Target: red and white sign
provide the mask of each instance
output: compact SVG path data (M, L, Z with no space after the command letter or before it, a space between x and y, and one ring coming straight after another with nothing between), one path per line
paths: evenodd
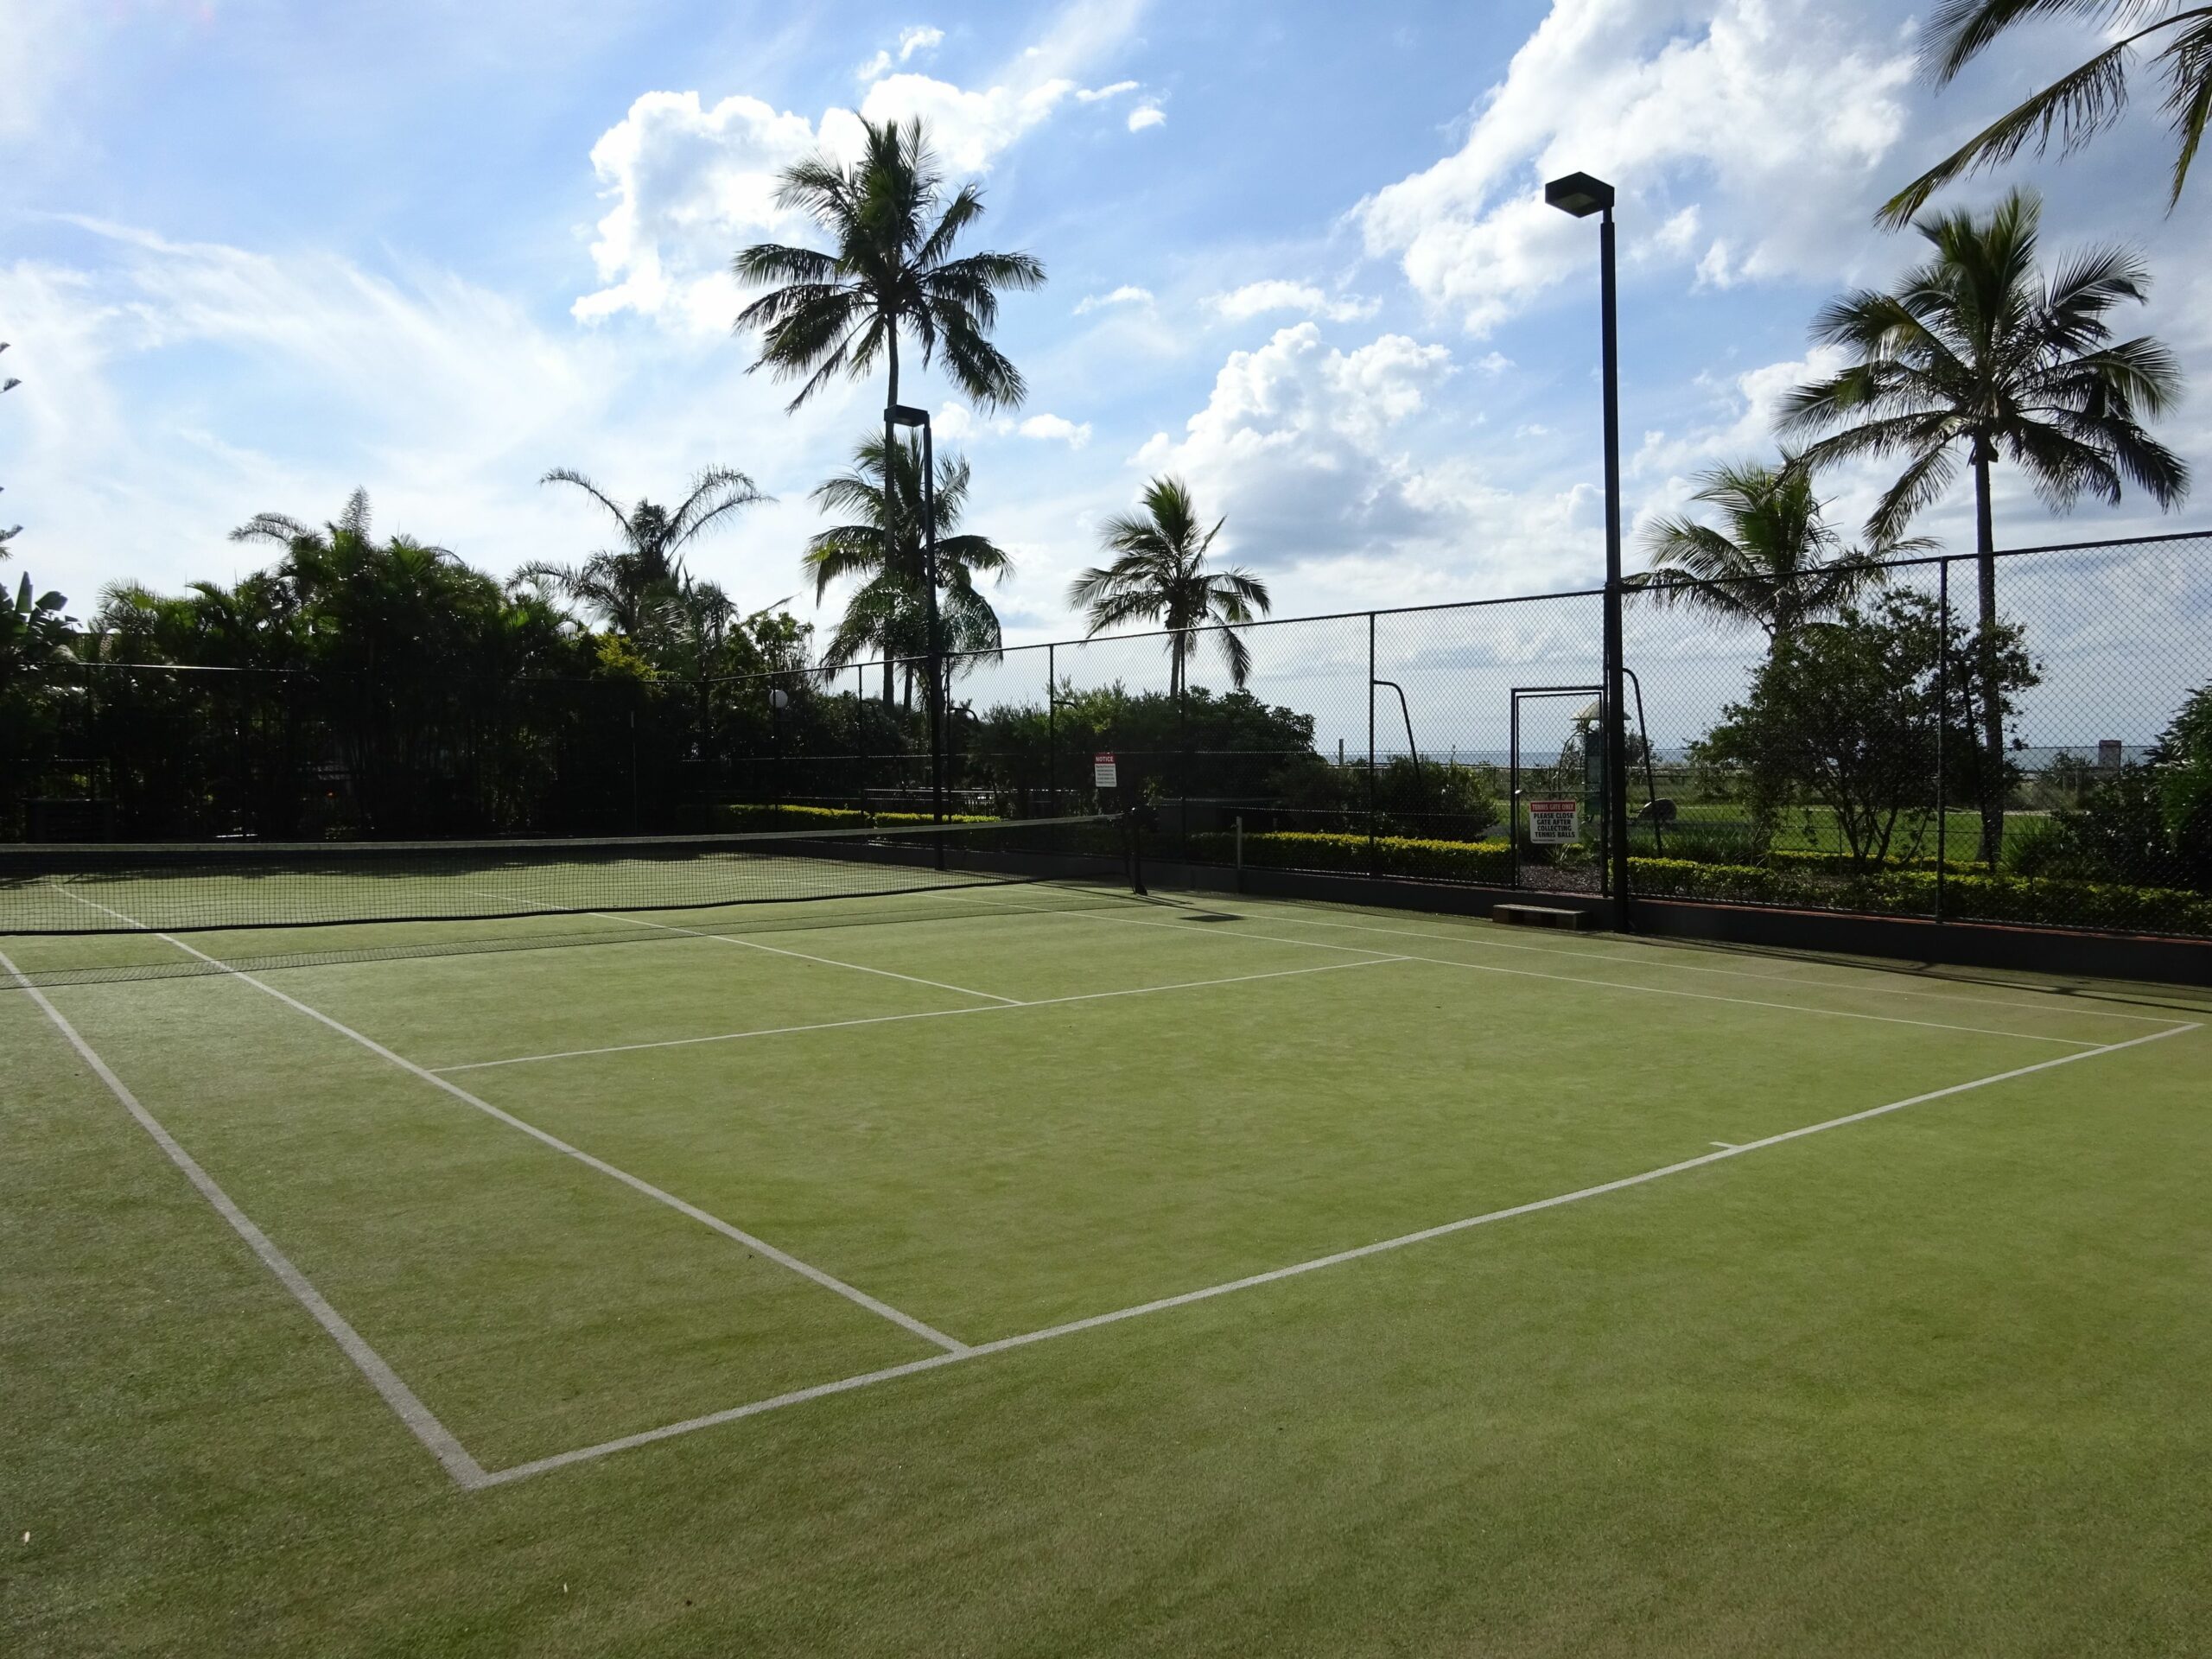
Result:
M1094 787L1100 789L1118 788L1116 757L1111 753L1098 753L1094 755Z
M1531 799L1528 804L1531 842L1541 844L1570 844L1580 840L1580 801L1568 798L1565 799Z

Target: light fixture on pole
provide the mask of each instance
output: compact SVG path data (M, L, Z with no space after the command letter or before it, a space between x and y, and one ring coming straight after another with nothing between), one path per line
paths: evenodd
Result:
M932 821L941 824L944 818L943 718L944 674L938 599L938 569L934 487L933 436L930 416L925 410L893 404L885 410L887 430L886 480L887 487L897 474L890 442L892 428L918 428L922 433L921 484L923 500L924 580L926 624L925 653L928 688L925 711L930 736ZM888 528L892 516L893 491L887 487L885 518ZM943 868L944 847L942 837L937 839L937 860Z
M1601 337L1605 518L1603 668L1605 713L1603 747L1605 837L1617 926L1629 926L1629 861L1624 706L1618 342L1614 186L1580 171L1547 183L1546 203L1578 219L1600 213Z

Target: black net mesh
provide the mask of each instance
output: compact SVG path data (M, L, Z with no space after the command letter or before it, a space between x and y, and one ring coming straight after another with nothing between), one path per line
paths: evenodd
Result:
M882 828L862 824L801 831L556 841L0 846L0 934L44 935L328 926L349 923L467 920L859 899L1032 880L1111 868L1124 841L1118 821L1096 815L1037 821Z

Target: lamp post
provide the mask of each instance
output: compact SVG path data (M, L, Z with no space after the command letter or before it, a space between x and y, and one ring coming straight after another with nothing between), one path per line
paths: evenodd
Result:
M1605 815L1617 925L1625 929L1630 924L1629 858L1624 728L1623 604L1616 257L1613 186L1580 171L1547 183L1546 203L1578 219L1600 213L1602 372L1606 563L1604 592L1603 683L1605 687Z
M922 476L925 616L925 664L929 685L926 708L931 751L931 774L933 823L944 822L943 666L938 598L938 569L933 467L933 435L928 411L910 406L893 404L885 410L887 441L893 428L919 428L922 434ZM887 443L886 485L895 480L895 461ZM891 524L895 490L887 492L885 523ZM944 856L942 837L938 838L937 856L941 868Z

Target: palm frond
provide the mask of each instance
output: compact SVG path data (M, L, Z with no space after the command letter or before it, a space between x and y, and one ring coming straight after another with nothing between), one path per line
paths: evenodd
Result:
M2031 142L2037 155L2045 152L2056 137L2063 153L2070 154L2120 118L2126 104L2126 60L2131 42L2121 41L2033 94L1986 127L1891 199L1877 214L1877 224L1893 229L1910 222L1937 190L1961 176L2007 162Z
M573 469L557 468L550 471L540 479L541 485L560 482L582 489L599 502L627 535L632 529L630 516L586 476Z

